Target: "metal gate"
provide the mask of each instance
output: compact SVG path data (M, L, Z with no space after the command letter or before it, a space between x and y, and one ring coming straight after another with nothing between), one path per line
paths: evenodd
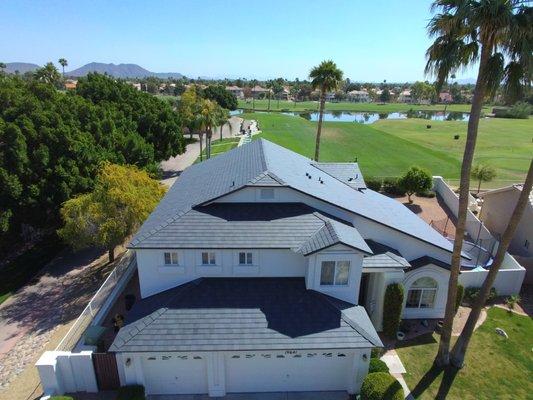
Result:
M92 357L94 368L99 390L117 390L120 386L120 382L115 353L93 353Z

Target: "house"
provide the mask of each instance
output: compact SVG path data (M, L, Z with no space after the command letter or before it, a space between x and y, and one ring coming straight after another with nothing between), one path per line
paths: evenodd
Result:
M65 89L70 90L75 90L77 86L77 80L67 79L65 82Z
M409 90L404 90L402 91L401 91L398 97L398 102L405 103L412 103L413 101L413 99L411 95L411 91Z
M407 287L404 318L441 318L444 313L452 247L450 242L400 203L367 188L357 163L325 163L315 162L266 140L260 139L186 169L133 238L129 247L136 252L141 295L109 349L116 354L121 384L144 384L148 394L186 394L207 393L213 397L235 392L300 391L344 390L356 394L367 372L371 348L383 346L376 332L381 329L384 291L389 283L401 282Z
M258 85L255 86L251 88L252 96L257 99L260 98L267 97L268 95L268 93L272 93L271 89L264 88Z
M369 102L370 100L369 93L365 90L354 90L347 93L347 98L349 101L356 102Z
M448 92L440 92L438 98L439 96L439 102L444 103L451 103L453 102L453 98L451 94Z
M484 192L479 195L483 200L480 217L483 222L492 234L498 238L504 233L522 190L523 185L517 184L501 188ZM524 257L533 257L533 194L530 194L530 200L525 209L509 247L509 253Z
M243 99L244 97L244 93L243 89L237 86L226 86L226 90L227 90L232 93L239 99Z

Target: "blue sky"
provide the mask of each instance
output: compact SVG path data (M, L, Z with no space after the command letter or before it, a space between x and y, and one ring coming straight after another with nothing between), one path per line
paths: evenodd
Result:
M430 0L377 0L373 1L255 0L125 1L119 0L53 1L2 0L0 8L0 56L4 62L24 61L40 64L63 57L69 61L68 71L93 61L112 63L135 63L154 72L180 72L188 76L267 78L306 78L310 68L324 59L333 59L349 78L355 81L379 81L400 82L424 79L425 51L430 43L425 27L430 17ZM458 77L472 77L472 72L468 71Z

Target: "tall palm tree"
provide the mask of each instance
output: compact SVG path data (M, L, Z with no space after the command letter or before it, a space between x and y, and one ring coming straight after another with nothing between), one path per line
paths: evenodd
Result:
M230 122L229 121L230 115L228 110L221 107L218 107L217 114L217 125L219 126L220 140L221 142L223 138L223 129L225 125L229 125L228 126L231 132L233 128Z
M62 73L64 79L65 73L65 68L68 64L68 61L64 58L60 58L58 61L58 62L62 67Z
M324 110L326 97L326 93L336 90L341 82L343 77L343 73L332 60L328 60L322 62L310 71L309 76L312 80L311 83L314 90L319 89L320 91L319 118L317 128L315 151L314 161L319 161L320 143L320 139L322 127Z
M268 80L265 85L268 90L268 112L270 112L271 102L271 97L274 85L274 83L272 80Z
M252 79L250 82L252 89L251 88L252 94L252 111L255 111L255 87L258 83L259 82L255 79Z
M475 63L479 62L477 79L474 91L467 130L467 137L462 161L458 212L455 239L452 257L444 324L441 335L438 352L435 362L439 365L448 365L450 360L450 343L461 258L462 241L464 237L470 185L470 176L483 100L497 88L503 75L505 59L513 61L526 57L531 57L531 52L526 54L519 50L516 42L531 40L531 8L524 6L522 0L435 0L431 8L437 12L428 25L428 32L436 39L426 52L428 60L425 72L434 74L437 78L436 87L438 92L449 75Z
M512 239L526 207L530 200L530 193L532 189L533 179L533 161L532 159L527 176L517 203L506 228L503 234L496 254L480 291L476 298L466 323L459 337L454 346L451 359L452 364L459 369L463 366L466 352L476 324L488 297L504 258L509 245Z
M213 131L213 128L217 125L219 112L218 109L220 107L216 102L209 100L202 100L201 105L200 115L201 125L201 131L205 132L206 136L206 155L208 159L211 157L211 143Z

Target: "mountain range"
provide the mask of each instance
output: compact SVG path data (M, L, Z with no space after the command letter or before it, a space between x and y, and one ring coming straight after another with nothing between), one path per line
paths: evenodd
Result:
M90 72L97 72L103 74L105 73L116 78L135 78L156 77L164 79L169 78L173 78L178 79L184 75L176 72L169 72L159 73L149 71L136 64L120 64L92 62L71 71L66 71L65 75L69 77L79 77L87 75ZM11 63L6 63L6 73L14 73L17 71L21 74L32 71L40 67L40 65L28 63L15 62Z

